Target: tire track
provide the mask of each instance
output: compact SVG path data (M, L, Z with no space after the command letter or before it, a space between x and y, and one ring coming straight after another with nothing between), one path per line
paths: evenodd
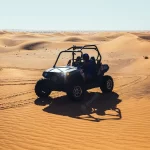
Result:
M35 98L29 98L31 99L17 101L15 102L11 102L0 104L0 110L3 110L13 108L22 107L26 105L34 103Z
M13 108L22 107L28 104L30 104L34 103L35 97L34 98L30 98L25 100L21 100L12 102L2 103L0 105L0 110L3 110ZM21 96L32 93L33 91L34 90L31 91L21 92L18 94L16 94L9 96L1 98L0 99L0 100L9 99L16 97Z
M121 88L121 90L127 87L129 87L136 84L139 83L147 79L149 76L146 75L133 75L133 76L127 76L127 77L124 77L124 76L114 77L114 80L116 78L116 79L121 79L122 78L124 79L124 78L135 78L135 77L139 77L136 79L132 81L127 83L119 86L120 86L116 87L117 89L120 89ZM121 88L122 87L122 88Z
M34 83L17 83L19 84L15 83L17 84L13 83L15 84L11 83L13 84L0 84L0 86L11 85L23 85L32 84L36 84Z
M30 82L34 81L38 81L36 80L29 80L31 79L27 80L17 80L13 79L15 80L9 79L3 79L5 80L0 80L0 82L4 83L7 82L27 82L30 81L28 82L32 81Z
M0 110L2 110L14 108L23 107L29 104L33 104L36 98L35 97L33 98L28 99L24 100L21 100L13 102L4 103L0 104ZM53 94L54 95L57 93Z
M122 85L118 86L117 88L122 90L123 89L127 87L132 85L138 81L140 81L141 77L137 77L139 78L132 81Z
M122 91L125 90L127 88L132 87L130 86L135 86L140 83L146 80L146 78L147 80L149 76L141 75L136 75L138 78L139 76L139 78L126 84L122 85L118 87L117 86L117 91L119 88L119 93L122 95L124 95L131 92L131 90L127 91Z
M34 92L32 91L34 90L30 91L23 92L9 96L0 98L0 100L8 99L13 98L19 96L20 96Z
M42 71L46 69L41 69L31 68L27 68L15 67L2 67L2 69L16 69L21 70L34 71Z
M37 80L14 80L6 79L1 81L0 79L0 86L11 85L24 85L31 84L35 84Z
M15 102L1 103L0 106L0 110L3 110L13 108L22 107L29 104L33 104L36 98L37 97L33 97L25 100L13 101ZM8 97L0 98L0 100L6 99L10 99L15 97L20 96L27 94L29 94L35 91L32 91L34 90L26 92L20 92L22 93L12 95ZM51 94L51 97L55 98L63 95L59 92L55 92Z

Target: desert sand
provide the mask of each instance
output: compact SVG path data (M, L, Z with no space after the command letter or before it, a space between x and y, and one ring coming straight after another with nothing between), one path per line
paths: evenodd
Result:
M52 33L26 33L1 31L0 34L0 150L88 150L146 150L150 149L150 32L115 32L79 33L72 32ZM42 77L42 72L48 68L52 67L59 52L68 48L73 45L84 45L86 44L96 44L102 55L102 62L109 64L110 70L106 73L113 77L115 85L113 92L107 95L103 95L98 87L87 92L84 101L77 103L73 102L67 98L65 93L61 92L52 92L49 99L44 100L38 99L34 92L34 88L36 81ZM85 104L88 104L88 108L85 113ZM92 99L92 103L87 103ZM146 55L149 59L145 59ZM67 62L66 58L63 60Z

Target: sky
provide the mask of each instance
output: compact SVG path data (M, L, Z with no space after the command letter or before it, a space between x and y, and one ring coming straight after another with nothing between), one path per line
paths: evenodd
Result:
M93 31L102 30L150 30L150 0L0 0L0 30L12 29L17 30L17 29L26 30L53 30L70 31L68 30L76 31L80 31L89 30Z

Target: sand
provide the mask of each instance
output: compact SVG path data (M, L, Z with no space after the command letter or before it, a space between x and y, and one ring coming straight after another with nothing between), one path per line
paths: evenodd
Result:
M150 32L117 32L77 33L68 32L58 33L47 33L43 34L37 33L26 33L4 32L0 32L0 121L0 150L74 150L72 149L85 150L146 150L150 149L150 62ZM102 95L100 89L96 88L88 91L83 101L79 103L75 103L69 100L64 92L52 92L50 99L38 99L34 92L34 88L36 81L42 77L42 72L46 69L52 67L59 52L73 45L84 45L86 44L96 44L101 52L103 63L108 63L110 67L108 74L113 77L115 85L113 93L106 95ZM64 63L68 63L64 56ZM91 51L89 55L94 55ZM147 55L149 59L144 59Z

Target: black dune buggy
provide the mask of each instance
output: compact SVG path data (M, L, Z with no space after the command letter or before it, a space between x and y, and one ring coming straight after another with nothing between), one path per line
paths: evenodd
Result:
M112 77L103 74L109 70L109 67L106 63L105 65L101 63L101 56L99 51L96 45L86 45L84 46L75 46L71 47L68 49L60 52L53 67L43 72L43 78L38 81L37 82L35 86L35 92L38 97L48 97L52 91L62 91L66 92L69 98L73 100L78 101L82 100L84 95L85 91L92 88L100 87L101 91L104 93L112 92L114 84ZM80 56L81 60L80 64L82 69L83 59L83 50L95 50L97 53L97 57L98 58L92 57L91 58L95 64L96 74L97 75L91 79L93 80L85 80L84 78L84 74L82 70L77 68L76 65L77 58L74 58L77 52ZM57 61L58 63L59 58L62 53L71 53L72 55L72 59L67 62L69 63L65 65L67 66L56 67Z

